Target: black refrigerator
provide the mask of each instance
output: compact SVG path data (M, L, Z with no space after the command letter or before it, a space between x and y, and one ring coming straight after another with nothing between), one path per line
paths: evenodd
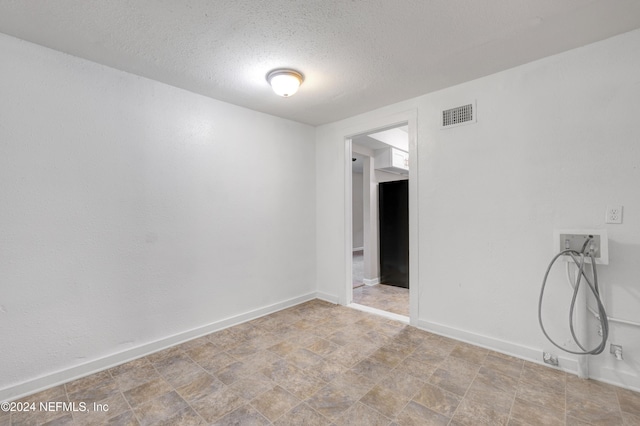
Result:
M408 180L379 183L378 193L380 274L380 283L409 289L409 237Z

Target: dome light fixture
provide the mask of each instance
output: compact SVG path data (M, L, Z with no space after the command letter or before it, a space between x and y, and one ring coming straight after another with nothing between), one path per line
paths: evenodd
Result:
M297 92L298 89L304 80L304 76L300 72L289 69L276 69L267 74L266 78L275 93L283 97L289 97Z

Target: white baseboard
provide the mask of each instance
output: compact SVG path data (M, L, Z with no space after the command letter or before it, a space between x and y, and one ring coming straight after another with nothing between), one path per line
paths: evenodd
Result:
M640 392L640 377L623 372L608 368L602 368L597 371L590 372L590 378L616 386L632 390L636 392Z
M211 333L261 317L317 298L335 303L331 300L329 295L314 292L307 294L243 313L214 322L207 325L173 335L133 348L49 374L12 386L0 390L0 401L11 401L79 378L105 370L121 364Z
M380 278L378 277L371 279L363 279L363 283L368 286L371 286L376 285L380 283Z
M421 329L446 337L461 341L525 360L551 368L556 368L544 363L542 356L543 349L530 347L499 339L474 333L440 324L423 320L418 320L416 326ZM640 391L640 378L630 374L610 369L600 369L597 371L590 371L590 378L594 380L600 381L635 391ZM578 366L577 360L561 356L558 356L559 364L558 369L577 376Z
M417 327L430 332L491 350L539 364L544 364L542 357L542 349L534 348L495 338L478 334L436 323L423 320L417 320ZM559 356L559 365L558 369L575 374L577 370L577 361L572 359Z
M322 292L316 292L316 298L322 300L335 304L339 304L339 299L337 296Z

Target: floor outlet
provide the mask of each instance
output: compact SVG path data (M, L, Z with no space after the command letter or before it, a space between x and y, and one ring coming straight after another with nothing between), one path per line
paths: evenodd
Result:
M615 356L617 360L623 360L623 350L621 345L610 344L610 353L614 355Z
M552 354L548 352L543 352L543 359L544 363L555 366L558 366L559 364L557 355Z

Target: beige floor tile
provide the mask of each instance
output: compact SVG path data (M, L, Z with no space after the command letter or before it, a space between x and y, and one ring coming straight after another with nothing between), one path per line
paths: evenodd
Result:
M112 376L121 392L124 392L131 389L161 377L152 364L147 362L147 363L136 368L133 368L126 371L122 371L121 374L114 374L112 371Z
M184 426L204 426L207 424L191 407L187 407L174 413L163 419L159 422L154 424L154 426L173 426L177 425Z
M508 413L513 405L514 399L514 395L510 393L500 392L495 392L477 391L470 389L464 397L463 400L467 400L475 403L489 405L494 407L496 411Z
M209 341L208 336L203 338L197 339L202 342L201 344L184 348L183 352L194 361L196 362L210 358L213 358L215 355L223 352L224 351ZM185 346L183 344L181 347ZM205 339L207 340L200 340Z
M317 391L313 396L306 400L306 403L312 408L328 419L332 420L339 417L357 401L358 397L354 397L353 393L349 393L335 387L334 382Z
M263 375L271 380L276 383L279 383L284 380L287 380L299 371L300 369L284 359L282 359L275 362L270 365L266 366L260 371Z
M463 396L473 381L476 375L476 373L472 371L462 370L455 370L457 369L450 370L442 368L438 368L431 376L428 380L428 382L450 392Z
M462 397L432 385L426 384L413 398L414 401L431 410L448 417L452 417L455 411L462 400Z
M234 358L239 360L243 360L247 357L255 353L261 349L258 345L255 344L251 341L244 341L235 347L226 351L226 353L230 355Z
M476 376L471 386L471 389L483 392L502 392L510 394L512 397L516 393L518 386L518 379L504 375L494 370L485 367L481 367Z
M392 338L386 334L374 329L369 331L368 327L366 330L361 331L358 337L353 341L360 347L366 346L370 348L372 352L382 346L392 341Z
M575 418L573 417L567 416L566 419L566 426L592 426L592 424Z
M494 404L478 401L472 398L464 398L456 410L452 420L459 424L472 426L479 425L506 425L509 419L509 410Z
M245 404L214 422L213 425L220 426L254 426L269 425L272 423L257 410L249 404Z
M140 424L133 411L125 411L125 412L109 419L106 424L108 425L129 426L136 426Z
M326 339L318 337L314 339L314 341L309 345L305 348L316 354L322 357L329 355L337 350L340 346Z
M458 343L451 352L450 355L452 357L458 358L467 362L478 364L482 364L489 352L487 349L482 348L464 343Z
M71 413L76 424L89 425L99 425L108 423L109 419L116 417L125 412L130 411L130 407L129 405L121 393L118 393L104 400L98 402L96 405L92 404L87 404L87 411L79 411Z
M619 405L615 401L599 401L595 399L580 397L573 395L567 395L566 400L566 414L571 417L596 425L622 425L622 414Z
M640 416L636 416L632 414L624 412L622 412L622 414L623 422L624 426L635 426L640 425Z
M407 357L401 364L396 367L396 370L404 371L408 374L413 376L423 381L427 382L431 377L438 367L435 365L414 359L415 358Z
M134 407L147 401L155 398L172 390L172 388L163 378L159 378L124 392L124 396L131 406Z
M177 388L177 392L186 400L190 402L194 401L223 388L225 385L209 373L203 371L195 377L192 381Z
M314 365L321 361L323 358L320 356L307 349L301 348L295 350L288 354L285 358L291 363L297 367L301 369L305 369Z
M230 328L223 330L213 333L208 336L209 341L217 347L225 351L233 349L244 341L244 337L241 335L235 332Z
M184 352L178 346L174 346L154 353L147 356L146 358L149 362L154 363L158 362L166 358L174 356Z
M425 384L425 382L399 369L394 369L383 377L379 384L392 392L396 392L408 398L411 398L418 393Z
M305 403L301 403L286 413L275 422L273 424L277 426L289 426L293 425L316 426L326 426L331 423L328 419L324 417Z
M556 391L539 384L533 384L521 381L518 385L516 396L520 400L543 407L548 407L554 410L565 411L565 393Z
M8 426L10 425L10 421L11 413L8 411L4 411L0 410L0 426Z
M104 371L67 383L65 386L69 403L72 402L81 403L79 402L91 403L99 401L109 397L119 392L117 383L113 379L108 371ZM35 394L37 398L48 398L48 396ZM53 389L48 392L54 392Z
M108 371L113 378L119 375L151 365L151 363L146 357L142 357L114 367L110 368Z
M605 402L609 404L617 404L618 400L617 393L617 388L611 385L588 379L581 379L576 376L570 375L566 375L566 394L569 396L581 399L589 399L594 400L597 402Z
M367 358L370 352L364 349L363 346L358 343L351 342L341 347L329 355L324 357L326 361L338 363L348 368L351 368L366 358Z
M341 364L323 359L306 370L310 374L322 380L327 383L332 381L344 373L348 369Z
M410 401L405 408L401 411L397 417L397 424L400 426L444 426L450 424L450 418L431 410L428 408L414 401Z
M286 340L271 346L267 349L284 358L292 352L300 348L299 345L288 340Z
M39 403L36 403L36 410L12 412L10 418L11 420L9 424L17 426L21 426L23 425L28 426L38 424L43 424L49 422L53 422L63 417L66 417L68 413L61 411L42 411L37 408Z
M193 349L205 344L210 344L210 341L208 336L204 336L202 337L196 338L188 341L176 346L178 348L186 352Z
M437 366L443 362L450 354L451 350L444 347L439 346L438 343L426 342L421 345L409 356L408 360L414 360L421 363L425 363Z
M247 402L228 387L224 387L214 392L206 395L205 395L194 401L190 402L191 407L208 423L212 423L238 408Z
M340 426L385 426L390 424L391 420L376 410L360 402L357 402L334 422L335 425Z
M520 379L523 382L539 386L560 393L564 393L566 390L566 373L559 370L531 363L525 361Z
M621 409L623 412L628 413L635 416L640 416L640 393L631 391L626 389L618 388L616 391Z
M182 399L175 391L170 391L156 398L143 403L134 407L134 412L139 421L142 426L154 424L167 419L184 409L188 407L187 402Z
M68 413L67 413L53 420L46 422L41 425L46 426L63 426L77 425L81 424L75 421L74 420L72 414ZM105 423L100 423L103 424Z
M242 378L250 374L254 371L250 365L243 361L236 361L219 370L214 373L215 377L225 384L229 385Z
M352 371L369 379L375 382L380 381L384 376L391 368L380 361L376 360L372 358L368 358L355 365L352 369Z
M519 379L524 366L524 361L513 357L493 352L489 352L489 353L482 363L487 368L507 376L517 379Z
M543 407L515 398L511 411L511 418L519 423L513 424L529 425L533 426L546 425L552 426L565 424L565 415L564 411L555 409L550 407Z
M261 373L258 373L242 378L230 385L229 388L246 400L250 400L263 393L274 388L277 384L272 381Z
M399 364L406 358L408 354L400 350L397 350L387 345L372 353L369 358L382 364L388 368L394 368Z
M192 381L205 370L183 352L180 353L167 357L153 364L155 368L166 381L174 387L179 387Z
M211 373L214 373L224 368L233 363L238 361L237 359L225 352L219 352L214 355L207 356L206 354L195 354L190 357L200 366L205 370Z
M272 422L276 420L302 401L280 386L277 386L272 389L258 396L251 401L251 405L256 408L259 412Z
M359 399L372 389L375 385L376 382L364 376L358 374L353 371L347 371L330 383L334 389L338 389L352 396L356 399Z
M366 395L362 397L360 401L389 418L394 418L405 406L409 402L409 398L379 385L369 391Z

